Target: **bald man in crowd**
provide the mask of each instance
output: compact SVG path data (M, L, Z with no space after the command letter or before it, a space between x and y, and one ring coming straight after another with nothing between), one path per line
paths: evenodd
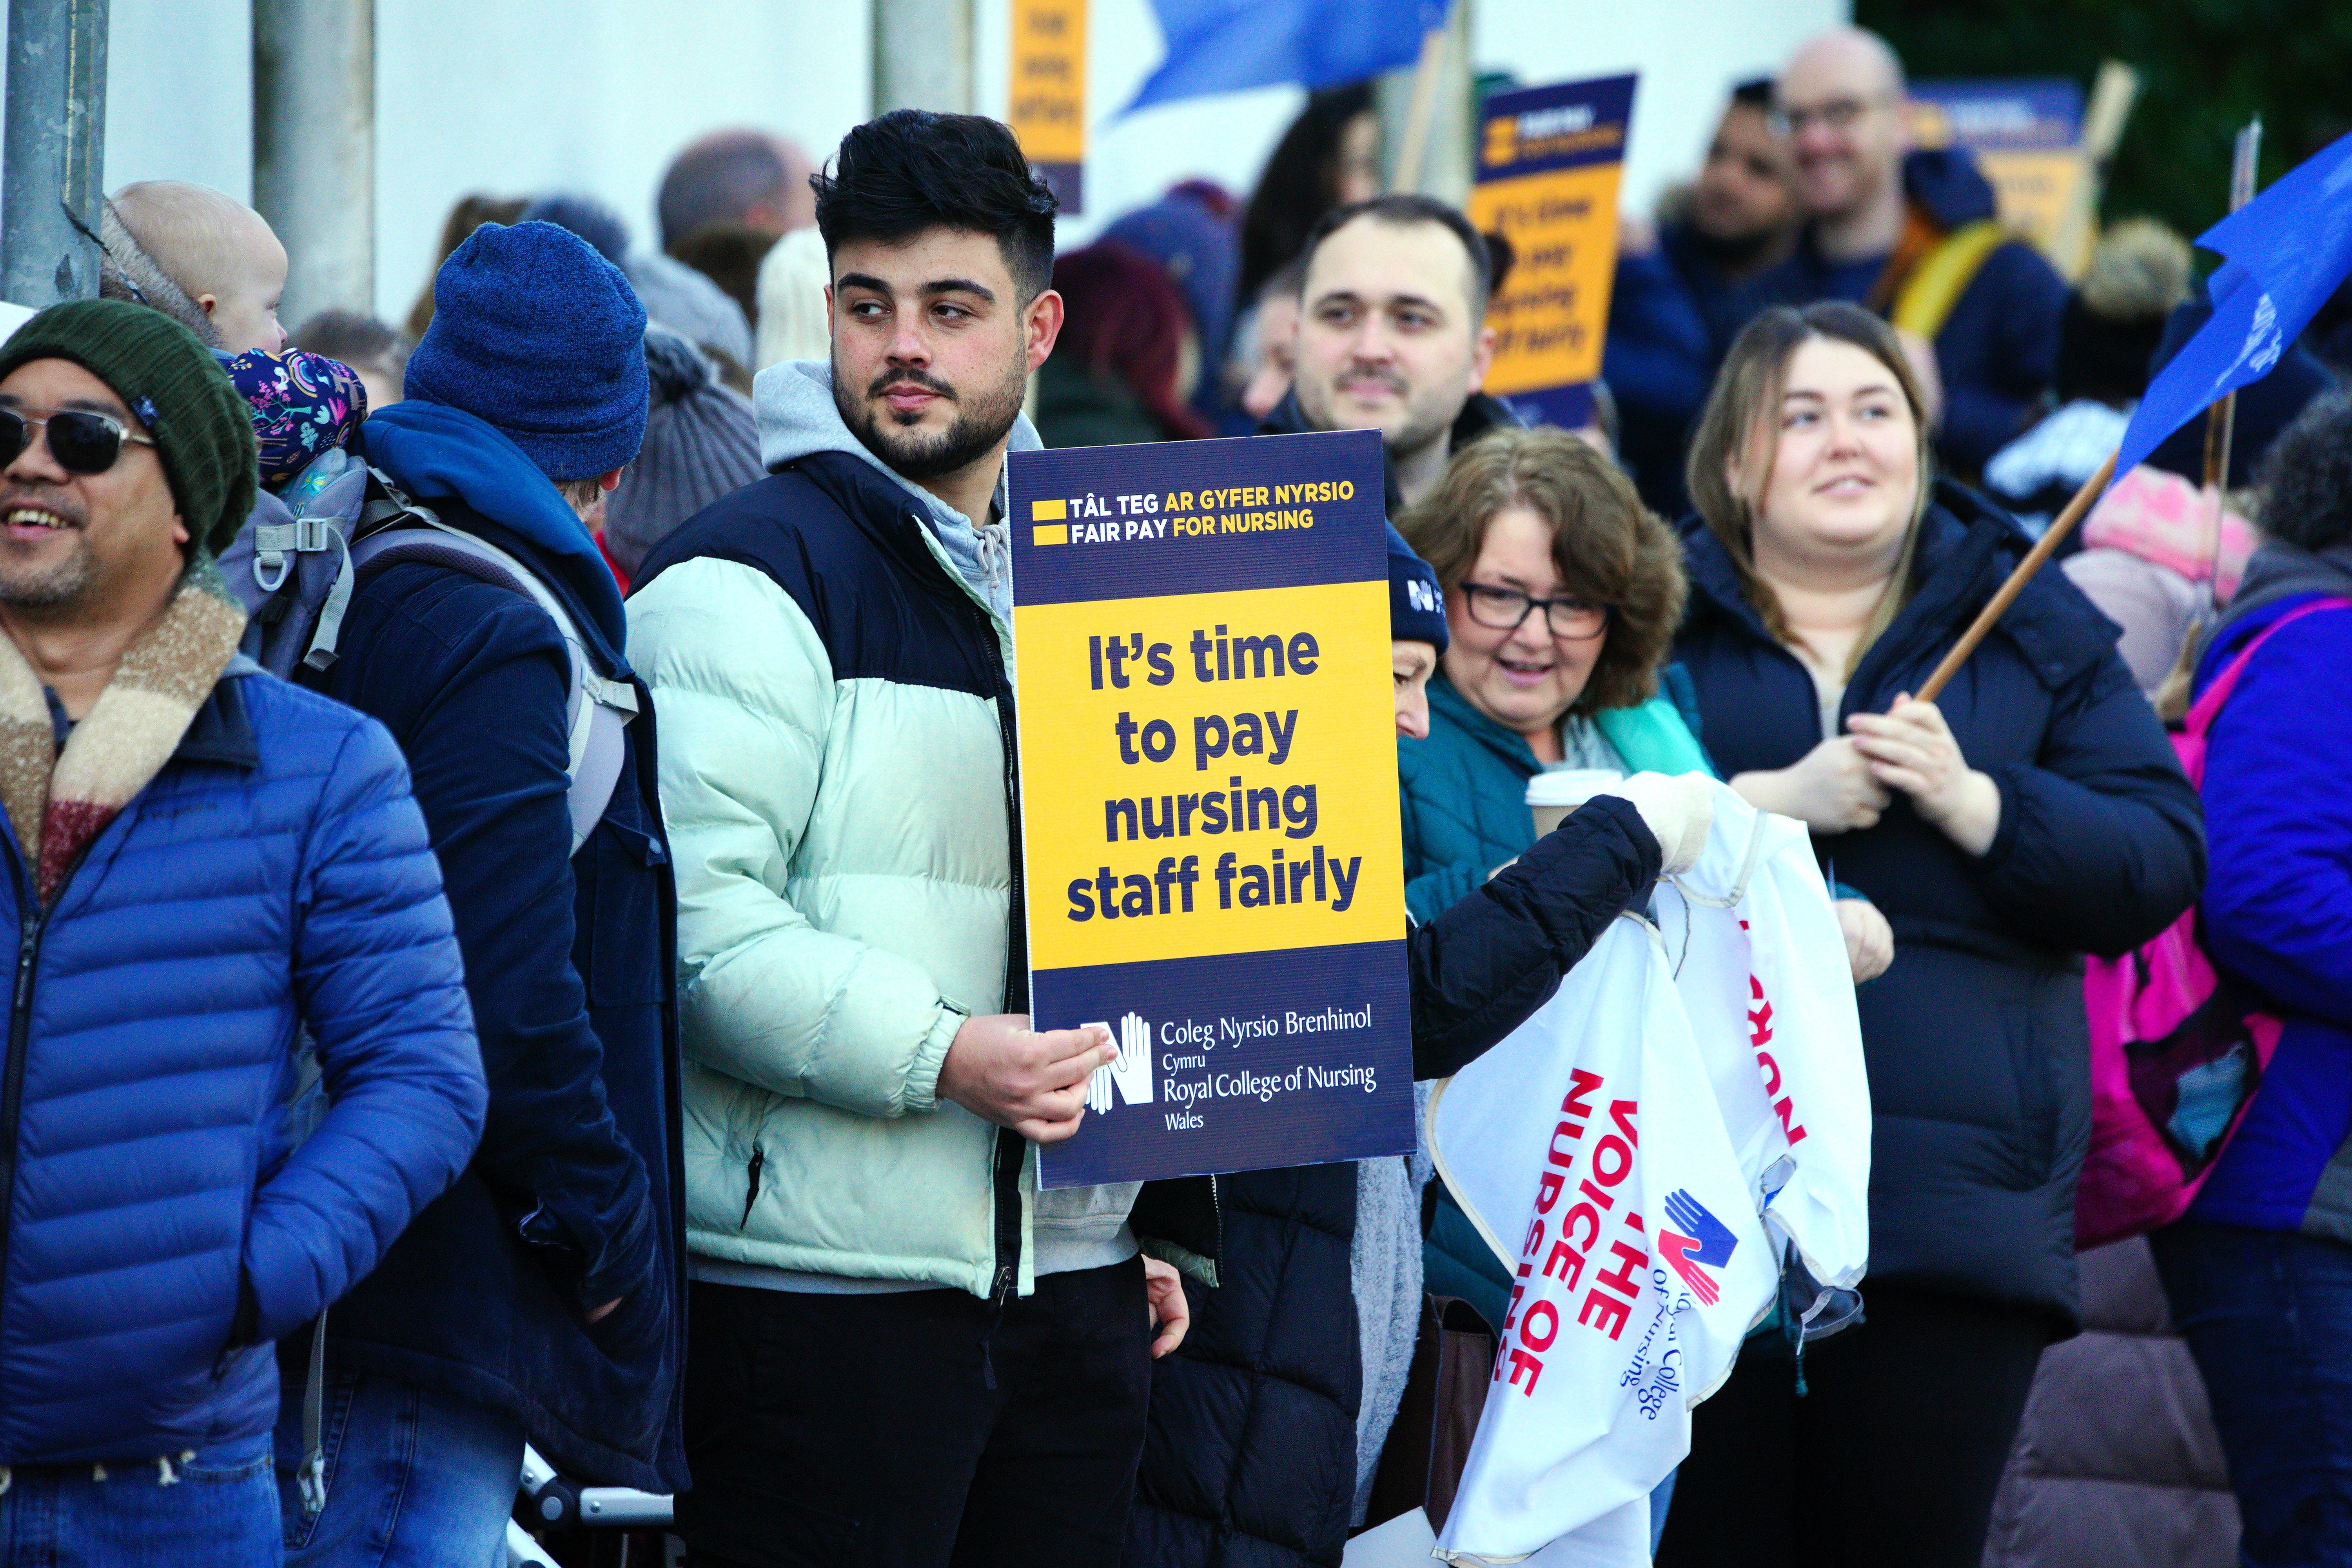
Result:
M2030 425L2053 378L2065 284L2041 253L2000 227L1992 188L1964 148L1915 149L1902 63L1881 37L1860 28L1841 26L1817 35L1799 49L1778 79L1777 104L1794 159L1797 199L1806 219L1794 252L1752 284L1755 306L1838 298L1863 303L1894 321L1927 390L1941 456L1955 471L1972 479L1995 451Z
M697 230L711 223L737 223L777 236L814 224L814 196L808 181L814 167L806 153L793 142L754 128L713 131L679 152L665 174L656 199L663 248L672 251Z
M288 254L267 221L247 206L216 189L184 181L147 181L127 184L110 197L100 221L107 255L101 268L101 293L152 307L178 320L208 345L232 354L256 350L274 354L283 351L287 335L277 317L288 274Z

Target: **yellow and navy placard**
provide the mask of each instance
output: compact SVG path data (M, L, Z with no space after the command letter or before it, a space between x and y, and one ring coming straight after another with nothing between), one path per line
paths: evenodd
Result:
M1571 429L1590 422L1593 406L1590 384L1599 377L1617 247L1619 184L1636 79L1630 75L1496 94L1484 100L1479 159L1467 212L1481 231L1502 234L1513 249L1514 263L1490 307L1487 321L1496 332L1496 353L1484 388L1541 421Z
M1349 432L1015 453L1010 462L1021 803L1032 1012L1040 1029L1106 1024L1122 1060L1097 1079L1079 1132L1041 1152L1042 1184L1055 1187L1366 1158L1410 1151L1414 1139L1380 435Z
M1086 122L1086 40L1087 0L1012 0L1008 121L1033 168L1055 194L1065 216L1081 212Z

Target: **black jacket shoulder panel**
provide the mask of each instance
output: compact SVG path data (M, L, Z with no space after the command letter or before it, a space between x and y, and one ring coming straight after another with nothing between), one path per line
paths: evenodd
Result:
M690 517L647 554L632 591L640 591L671 566L696 557L719 559L751 566L771 578L805 613L825 647L836 679L874 679L992 696L995 687L981 637L994 636L984 612L947 574L921 538L913 500L848 453L817 453L795 461Z

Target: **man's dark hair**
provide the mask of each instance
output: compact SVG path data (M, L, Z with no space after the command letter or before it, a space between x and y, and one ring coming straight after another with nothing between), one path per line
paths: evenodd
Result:
M681 241L707 222L740 218L752 208L782 198L792 173L772 138L759 131L744 130L709 136L681 153L666 172L656 199L664 249Z
M855 128L842 140L832 173L813 174L817 222L829 258L849 239L899 242L935 226L987 234L995 237L1024 304L1051 285L1056 199L1032 170L1009 127L985 117L899 109Z
M2352 393L2330 392L2312 401L2277 437L2263 457L2259 480L2262 497L2257 521L2263 535L2315 553L2352 541Z
M1433 197L1416 194L1388 194L1327 213L1313 229L1301 255L1309 270L1316 249L1332 232L1360 218L1369 218L1395 227L1433 223L1447 229L1462 243L1470 265L1471 325L1474 331L1484 319L1496 273L1486 240L1456 207Z
M1730 93L1730 103L1734 106L1750 109L1769 114L1775 107L1775 82L1770 77L1759 77L1738 82Z

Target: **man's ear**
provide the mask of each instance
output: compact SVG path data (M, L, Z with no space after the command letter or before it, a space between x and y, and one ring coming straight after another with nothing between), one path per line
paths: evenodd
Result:
M601 491L608 495L615 489L620 482L625 470L625 465L604 472L596 477Z
M183 516L175 508L172 520L172 537L174 543L183 550L184 553L192 542L192 533L186 525Z
M1491 370L1497 336L1491 326L1482 324L1475 338L1467 384L1468 392L1475 394L1482 390L1485 379Z
M1065 318L1064 300L1055 290L1049 289L1041 292L1031 301L1024 313L1026 342L1026 369L1034 373L1051 354Z

